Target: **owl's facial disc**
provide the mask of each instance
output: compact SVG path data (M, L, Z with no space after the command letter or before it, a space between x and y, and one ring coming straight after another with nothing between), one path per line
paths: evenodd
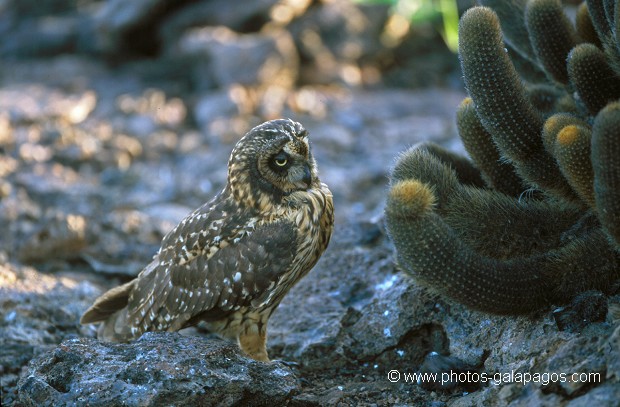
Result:
M291 141L287 143L280 149L275 154L271 154L268 158L266 167L261 171L267 180L284 193L289 193L296 190L306 190L311 187L314 178L312 169L313 165L310 157L300 154L300 148ZM307 147L301 152L308 154Z
M288 119L281 119L267 122L255 127L240 140L235 147L229 161L229 175L228 186L239 201L247 200L248 204L254 206L278 202L285 196L297 191L306 191L311 188L320 187L316 165L308 141L308 132L298 123Z

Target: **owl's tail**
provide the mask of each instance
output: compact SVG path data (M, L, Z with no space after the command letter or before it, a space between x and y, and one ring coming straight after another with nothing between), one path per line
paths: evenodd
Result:
M126 328L127 306L130 294L135 286L137 279L131 281L118 287L113 288L101 295L87 311L82 316L80 320L80 324L89 324L103 321L98 330L98 339L113 342L124 342L132 339L131 332Z

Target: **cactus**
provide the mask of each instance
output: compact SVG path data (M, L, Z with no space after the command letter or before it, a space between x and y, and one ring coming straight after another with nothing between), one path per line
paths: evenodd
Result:
M496 314L521 314L564 303L585 290L610 290L620 279L620 91L620 42L616 37L620 16L618 2L591 1L579 7L575 27L564 14L559 0L519 0L505 1L483 0L484 6L471 8L462 17L459 29L459 56L469 96L457 109L457 128L471 161L427 143L410 149L400 156L390 176L390 189L385 210L387 230L395 246L397 261L401 267L429 289L475 309Z
M617 99L620 95L620 79L607 62L605 53L592 44L586 43L578 46L573 49L568 56L568 70L571 80L574 84L579 95L591 115L595 115L608 103Z
M489 186L497 190L513 196L518 196L524 189L524 184L515 172L514 168L510 163L501 161L501 157L494 143L491 135L489 134L481 123L475 111L471 98L466 98L461 104L457 111L457 120L458 130L465 148L469 154L476 162L483 178Z
M620 146L620 103L614 102L605 107L596 117L593 127L592 152L594 176L594 189L597 211L603 227L607 232L616 246L620 247L620 192Z
M529 2L526 7L525 14L526 25L533 49L540 64L551 80L564 84L568 84L568 76L566 64L566 58L569 52L577 44L577 35L575 29L563 11L559 0L542 0Z

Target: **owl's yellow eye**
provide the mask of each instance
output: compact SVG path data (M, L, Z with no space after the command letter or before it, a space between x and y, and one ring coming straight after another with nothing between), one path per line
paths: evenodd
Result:
M289 155L285 152L284 151L280 151L279 153L271 158L272 167L276 170L284 170L289 164Z

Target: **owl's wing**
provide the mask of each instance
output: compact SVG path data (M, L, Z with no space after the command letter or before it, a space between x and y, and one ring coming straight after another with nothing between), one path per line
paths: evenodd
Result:
M200 253L194 251L189 255L183 253L155 267L141 275L129 299L128 308L127 323L142 332L150 328L174 330L182 328L189 320L199 314L208 319L210 315L216 319L243 306L256 305L266 299L279 280L290 268L297 250L296 243L297 231L293 223L286 221L278 221L261 225L250 231L246 231L236 234L232 239L219 241L217 250L214 245L204 247Z

